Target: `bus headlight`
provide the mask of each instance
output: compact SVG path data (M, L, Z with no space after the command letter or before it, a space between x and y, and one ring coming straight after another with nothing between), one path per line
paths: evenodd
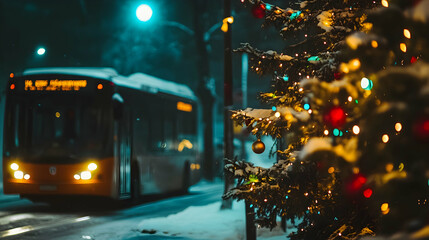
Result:
M81 172L80 176L82 180L87 180L91 179L92 175L91 177L91 172L89 171L85 171Z
M12 163L10 166L11 169L15 171L19 169L19 165L16 163Z
M25 181L26 180L30 179L30 175L29 174L25 174L24 177Z
M91 163L88 165L88 169L91 171L98 169L97 168L97 164L93 163Z
M81 176L79 174L75 174L74 177L74 179L79 180L80 180Z
M21 171L15 171L14 173L14 177L17 179L23 179L24 175L25 174Z

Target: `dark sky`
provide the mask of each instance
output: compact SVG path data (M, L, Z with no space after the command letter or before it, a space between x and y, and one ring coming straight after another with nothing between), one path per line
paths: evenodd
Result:
M0 71L2 89L10 72L19 72L32 67L77 66L88 67L112 67L125 76L135 72L142 72L169 80L186 84L195 89L197 85L196 78L196 53L194 37L176 27L170 26L164 22L177 22L191 29L194 29L194 15L198 14L205 30L222 21L223 12L221 0L207 1L207 9L195 9L193 0L153 0L149 1L123 0L69 0L65 1L51 0L0 0L0 27L1 35L0 44L1 58ZM232 0L235 20L233 27L233 48L238 47L241 42L249 42L263 49L281 49L283 45L275 31L261 31L262 20L254 18L248 9L242 8L239 0ZM209 54L210 72L216 83L217 92L221 99L223 87L223 33L219 30L215 30L209 40L211 50ZM249 102L256 104L256 92L270 85L265 82L261 82L261 78L249 73ZM147 23L139 22L135 15L136 7L142 3L151 5L154 12L153 18ZM241 58L237 53L234 57L234 80L235 92L239 91L241 79ZM46 47L46 54L40 57L36 54L37 47Z

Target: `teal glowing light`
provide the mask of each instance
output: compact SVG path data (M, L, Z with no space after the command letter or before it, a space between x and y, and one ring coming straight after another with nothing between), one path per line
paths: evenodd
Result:
M317 56L312 56L308 58L308 60L309 62L314 61L318 61L321 59Z
M136 11L136 15L139 20L145 22L151 19L153 12L150 6L146 4L143 4L139 6Z
M305 103L303 107L305 110L309 110L310 109L310 105L307 103L306 104Z
M37 52L38 55L44 55L46 51L45 48L42 47L38 49Z
M298 17L301 13L301 11L297 11L297 12L292 13L290 17L291 20L293 20Z
M284 197L287 199L290 197L288 196Z
M342 135L343 137L343 132L341 130L339 133L340 138Z
M373 87L373 82L369 79L364 77L364 78L361 79L361 87L366 90L371 90Z
M335 136L339 136L340 134L340 130L336 128L333 130L333 135Z
M283 80L286 81L290 80L289 79L288 75L284 75L286 76L283 76Z
M272 111L276 111L277 110L276 106L273 106L272 109Z
M266 9L266 10L271 11L273 6L269 4L267 4L265 5Z

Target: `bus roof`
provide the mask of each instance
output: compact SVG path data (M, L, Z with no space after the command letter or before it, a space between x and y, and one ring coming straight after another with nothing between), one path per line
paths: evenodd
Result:
M123 85L133 85L134 88L138 88L146 91L155 93L160 92L168 94L174 95L193 100L196 100L196 97L191 89L186 85L164 80L142 73L135 73L130 75L127 79L127 82ZM115 78L115 84L120 78Z
M103 68L81 67L53 67L51 68L34 68L26 69L23 74L24 75L30 75L53 74L64 74L69 75L84 76L102 79L109 80L113 79L111 78L119 75L118 74L113 68Z
M51 68L36 68L26 69L22 75L61 74L92 77L111 81L117 85L152 93L157 93L159 92L177 96L193 100L197 99L194 93L188 86L161 79L142 73L134 73L127 77L118 74L115 69L111 68L80 67L53 67Z

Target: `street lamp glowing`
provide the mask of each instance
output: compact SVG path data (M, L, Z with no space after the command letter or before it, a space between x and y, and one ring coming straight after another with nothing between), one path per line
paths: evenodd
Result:
M146 4L143 4L139 6L136 11L136 15L139 20L145 22L151 19L153 12L150 6Z
M43 48L40 48L37 50L37 54L40 55L44 55L46 51L45 48L41 47Z

